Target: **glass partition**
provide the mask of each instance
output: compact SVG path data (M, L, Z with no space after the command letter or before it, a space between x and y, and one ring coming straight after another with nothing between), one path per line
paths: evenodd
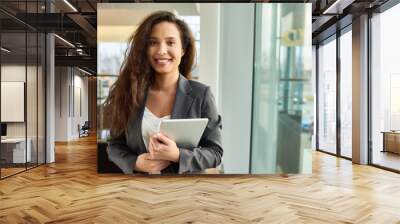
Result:
M45 97L46 89L45 91L46 86L45 82L46 80L45 76L46 54L46 46L45 48L46 43L45 34L41 33L38 33L38 48L37 81L37 116L38 114L37 121L37 162L39 165L45 163L45 152L46 154L45 147L45 113L46 109L45 107L45 103L46 95Z
M318 130L317 137L318 135L318 149L324 151L336 154L336 135L337 131L336 118L336 72L336 36L334 36L327 41L327 42L320 45L318 49L318 57L318 79L319 91L318 95L319 99L319 106L318 111L319 115Z
M393 27L397 27L400 20L400 5L398 4L384 12L373 16L371 20L372 38L372 50L373 54L371 56L372 60L371 89L371 114L372 158L373 164L400 171L400 105L399 101L400 89L400 65L398 61L398 53L400 50L400 45L398 41L398 31Z
M256 4L255 56L254 61L253 96L252 135L251 146L251 173L311 173L312 156L311 151L311 141L313 122L314 99L312 90L311 75L312 70L311 31L311 4Z
M118 76L116 75L98 75L97 78L97 125L97 136L99 141L105 141L109 135L108 127L107 127L106 123L103 119L104 109L104 103L109 93L109 91L113 83L117 80Z
M27 86L26 102L27 120L27 148L28 152L27 157L27 167L29 168L37 165L37 130L37 118L38 114L37 107L37 90L38 92L37 84L38 68L37 64L38 60L37 54L38 49L37 48L38 36L36 32L29 31L27 34Z
M45 63L45 35L39 31L18 19L28 15L25 13L37 13L43 11L44 1L37 1L31 2L19 1L17 5L15 2L2 2L0 6L10 7L16 10L16 15L0 13L0 35L1 55L0 59L1 73L0 79L1 83L1 105L0 107L1 115L2 137L0 147L0 177L3 178L36 166L45 162L45 71L44 67Z
M98 41L97 68L98 72L97 81L97 136L99 141L105 141L109 135L108 127L106 125L103 119L103 104L107 97L110 89L113 83L117 80L120 68L125 56L126 51L128 46L128 41L129 35L134 31L135 27L131 25L130 26L126 25L126 32L119 32L119 35L116 35L111 38L106 35L109 30L112 30L112 27L108 26L103 26L99 23L98 30L98 34L99 36ZM99 20L104 17L99 16Z
M340 36L340 119L341 123L340 136L340 142L341 144L340 149L341 155L348 158L352 158L352 38L351 25L348 31Z
M26 151L27 144L26 137L26 112L25 108L26 90L26 81L27 69L26 62L27 58L26 45L26 34L24 30L23 32L11 32L7 33L3 32L1 35L1 45L3 49L7 49L7 51L2 50L1 63L1 120L2 124L6 125L6 132L3 136L1 142L2 172L1 170L2 178L22 171L26 169L26 163L27 158L30 158L30 151Z

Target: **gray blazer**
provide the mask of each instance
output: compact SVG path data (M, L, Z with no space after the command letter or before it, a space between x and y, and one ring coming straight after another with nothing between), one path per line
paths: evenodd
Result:
M198 118L208 118L209 122L200 140L198 148L179 148L180 152L179 163L173 163L162 171L162 173L196 173L208 168L215 168L220 164L223 153L221 142L221 128L222 130L221 117L217 112L214 98L209 87L201 83L191 80L187 80L184 76L180 75L171 119ZM109 158L112 161L126 174L131 174L135 172L133 168L139 154L147 152L142 136L141 127L145 104L143 104L140 110L139 115L129 121L126 129L123 135L109 140L107 150Z

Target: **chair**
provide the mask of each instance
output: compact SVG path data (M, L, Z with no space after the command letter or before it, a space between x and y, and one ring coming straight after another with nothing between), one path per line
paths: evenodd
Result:
M89 121L85 121L84 126L83 124L81 128L79 124L78 125L79 138L82 137L87 137L89 134L90 125Z

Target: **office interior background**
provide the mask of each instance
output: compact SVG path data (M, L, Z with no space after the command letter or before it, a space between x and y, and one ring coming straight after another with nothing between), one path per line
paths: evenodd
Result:
M280 167L265 167L265 164L275 164L278 159L277 151L263 149L266 145L272 148L295 148L301 152L301 161L311 160L309 150L315 149L359 163L372 165L396 171L400 170L398 156L399 104L396 99L399 89L399 78L394 55L398 48L394 38L396 30L392 29L398 19L399 6L394 1L356 2L334 4L334 12L320 10L333 5L334 1L313 1L311 5L313 13L312 24L313 64L300 60L300 55L307 59L308 51L294 42L297 34L292 13L285 13L284 4L277 12L283 15L270 13L259 4L248 7L238 4L169 4L169 10L174 10L184 18L195 32L198 51L196 69L192 72L197 79L210 85L216 97L218 108L224 118L224 129L236 131L223 133L224 146L229 149L224 156L224 160L237 161L234 166L224 168L229 173L242 173L262 171L279 172ZM54 142L68 141L79 138L82 126L87 127L94 133L99 126L98 137L104 139L101 123L97 124L96 114L117 74L126 46L126 35L111 35L117 33L129 33L144 14L130 17L118 25L112 11L103 10L104 16L97 18L97 1L1 1L2 20L1 27L1 112L2 129L1 160L1 178L29 169L38 165L55 161ZM277 119L277 112L301 116L286 126L298 128L290 138L299 140L299 144L283 146L286 137L284 129L270 124ZM279 39L280 49L275 49L261 40L273 37L275 21L282 34L294 38L290 44L285 38ZM142 6L141 13L149 12L148 6ZM293 25L290 29L284 30L285 23ZM280 58L275 63L272 56L278 54ZM129 5L121 6L129 13ZM302 161L294 167L302 169ZM99 56L96 60L98 37ZM267 76L271 73L279 74L275 76ZM352 125L356 119L357 126Z
M312 1L313 64L297 60L302 56L307 57L307 50L283 37L279 43L282 49L274 49L266 39L273 36L271 25L277 22L282 35L297 35L292 12L285 15L272 14L260 4L247 7L237 4L190 4L164 5L170 10L174 10L186 20L194 31L198 48L197 67L193 72L195 78L210 85L216 97L218 107L224 118L224 130L235 130L235 125L242 128L223 136L227 150L224 159L236 162L235 166L225 167L228 172L237 173L256 172L262 170L276 171L276 166L268 168L262 167L268 159L277 158L276 151L267 151L263 147L278 148L280 143L286 142L279 128L270 124L277 119L276 111L302 115L290 127L300 128L294 135L300 136L298 147L309 161L310 155L307 150L315 149L358 162L399 171L398 151L399 109L400 105L396 99L399 89L399 74L394 55L399 46L394 41L395 30L391 28L398 19L399 6L391 1L340 3L336 8L343 10L337 16L329 12L322 14L317 10L333 4L326 1ZM126 35L114 35L118 33L129 33L149 9L149 5L133 4L131 9L142 7L141 14L131 18L126 14L118 19L112 11L122 7L129 13L129 6L122 4L103 10L104 16L97 18L97 1L1 1L2 22L1 26L1 95L2 127L1 162L2 178L39 165L55 161L54 142L78 139L83 125L95 133L97 125L96 111L104 100L109 88L116 77L126 46ZM229 103L221 104L228 97L238 89L242 93ZM308 72L312 66L313 74L296 74L300 67ZM285 4L276 12L284 14L290 4ZM246 20L237 21L237 13L241 13ZM280 61L274 62L272 54L279 54ZM100 122L98 136L104 139ZM276 21L269 20L268 15L281 19ZM287 24L293 25L288 30L282 31ZM257 65L268 65L268 71ZM99 60L97 60L97 43L98 37ZM353 126L354 119L359 120L357 126ZM275 76L266 75L275 72L280 74ZM242 139L234 143L229 139ZM351 52L356 46L358 52ZM250 149L243 153L244 148Z
M313 113L292 99L292 109L288 107L287 114L302 110L302 120L295 124L305 133L313 133L310 139L313 175L277 176L236 176L232 178L150 178L97 174L96 165L98 127L97 114L98 106L114 78L115 71L100 72L97 43L99 27L97 3L111 3L119 1L79 0L1 0L0 5L0 70L1 92L0 199L0 218L12 223L16 220L56 221L92 219L94 213L103 222L121 221L126 218L140 222L172 222L198 220L205 222L216 219L231 223L265 221L297 222L397 223L400 219L398 211L400 207L398 174L400 170L399 123L400 105L397 99L400 89L400 68L396 60L396 54L400 49L397 39L400 4L394 0L327 0L295 1L299 3L310 3L312 14L309 18L312 32L312 72L303 87L312 92ZM266 73L258 73L256 55L250 55L251 49L259 49L263 60L278 62L286 58L262 57L262 50L272 49L266 43L255 40L247 46L235 45L244 36L261 37L269 33L257 17L257 3L244 19L235 14L236 4L229 4L229 18L211 29L235 32L235 25L247 19L264 28L259 36L253 34L252 26L244 26L245 32L227 39L245 55L238 63L247 64L247 70L236 71L234 66L225 70L211 70L208 74L232 75L215 81L212 76L204 77L200 71L198 79L214 86L219 109L228 116L225 121L244 114L245 137L241 136L241 129L225 139L242 138L244 147L264 147L272 137L253 130L255 124L265 125L268 131L280 133L263 120L273 113L269 113L270 104L257 104L262 96L278 104L259 78ZM224 108L220 101L239 84L247 87L237 102L246 104L239 111L234 105ZM200 49L199 62L217 63L216 56L205 57ZM175 212L190 208L195 212L188 218ZM186 189L184 193L196 197L196 201L191 201L179 194ZM200 33L199 45L203 46L208 40ZM288 36L289 40L296 40L296 31ZM145 212L150 211L161 216L155 218ZM242 74L253 74L241 82ZM298 51L290 52L287 47L287 54L296 55ZM270 89L281 85L269 83ZM110 66L118 62L106 61ZM250 162L250 155L242 161ZM195 4L195 10L203 6ZM253 159L266 160L260 156ZM261 139L255 140L257 133ZM161 205L161 210L153 209ZM305 81L300 78L296 83ZM259 95L254 93L264 91Z

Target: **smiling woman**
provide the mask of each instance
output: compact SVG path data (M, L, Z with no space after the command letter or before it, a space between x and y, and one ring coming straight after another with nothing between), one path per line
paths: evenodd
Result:
M171 73L175 73L179 72L178 68L181 61L181 57L185 54L180 40L180 34L178 29L175 24L168 22L163 22L158 24L153 27L149 42L148 53L149 60L153 68L158 74L162 74L167 75Z
M107 150L110 159L127 174L136 172L145 173L197 173L209 168L215 168L220 164L223 152L221 144L221 118L218 114L213 96L209 87L201 83L190 80L194 62L195 54L194 38L187 24L172 13L165 11L158 11L145 18L131 37L129 41L130 45L117 80L112 87L109 95L105 103L105 117L109 124L111 135ZM178 119L207 117L209 121L197 147L191 148L184 148L161 133L157 133L157 128L163 119Z

